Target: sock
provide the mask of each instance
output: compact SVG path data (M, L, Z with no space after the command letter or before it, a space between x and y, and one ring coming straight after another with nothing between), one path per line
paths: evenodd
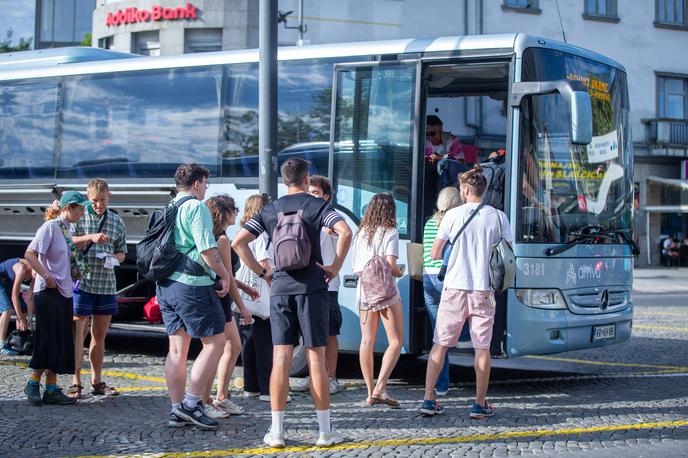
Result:
M6 341L4 340L0 340L0 348L4 348L6 343Z
M327 433L331 432L330 415L330 409L325 410L316 410L316 413L319 426L319 431L322 433Z
M182 405L187 409L191 409L195 408L197 404L201 399L201 397L190 392L186 392L184 398L182 402Z
M46 374L46 392L51 393L55 391L57 382L57 375L53 373L54 374Z
M30 379L30 383L39 384L40 384L40 380L41 376L40 375L32 374Z
M171 412L173 412L181 406L181 403L172 403L171 410Z
M274 433L279 433L279 434L283 433L283 429L284 411L271 411L272 417L272 422L271 431Z

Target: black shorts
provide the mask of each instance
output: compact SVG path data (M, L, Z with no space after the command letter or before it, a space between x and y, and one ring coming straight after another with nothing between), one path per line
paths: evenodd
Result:
M270 317L273 345L297 345L299 341L299 335L303 335L304 347L325 347L328 339L329 317L329 296L326 288L306 294L270 296Z
M66 298L56 289L45 289L35 294L34 300L36 320L33 351L29 366L33 369L48 369L58 374L73 374L75 366L74 351L74 341L72 325L73 317L72 298Z
M231 298L228 294L221 298L219 298L225 317L225 322L228 323L232 321L232 316L233 314L231 309L233 302Z
M193 338L202 338L224 333L225 317L221 304L213 286L193 286L170 280L164 280L157 283L157 297L163 319L168 335L173 335L180 329L185 329L186 333Z
M343 319L341 310L340 306L338 302L338 291L328 291L329 299L329 336L336 336L340 335L341 328Z

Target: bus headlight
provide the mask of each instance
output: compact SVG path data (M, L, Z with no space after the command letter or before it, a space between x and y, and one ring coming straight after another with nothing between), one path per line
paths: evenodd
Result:
M522 303L530 307L546 309L566 309L567 307L564 298L558 289L516 289L515 292L517 299Z

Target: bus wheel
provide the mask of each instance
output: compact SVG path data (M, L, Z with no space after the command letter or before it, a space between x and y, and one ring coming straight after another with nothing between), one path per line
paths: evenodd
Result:
M308 370L307 362L306 349L303 345L303 339L299 338L299 343L294 349L291 366L289 373L290 377L300 377L306 375Z

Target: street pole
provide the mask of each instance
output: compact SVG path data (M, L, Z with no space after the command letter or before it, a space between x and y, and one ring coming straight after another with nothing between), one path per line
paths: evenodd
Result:
M277 199L277 160L276 156L277 142L277 13L277 0L260 0L259 9L259 189L261 193L266 193L273 199Z

